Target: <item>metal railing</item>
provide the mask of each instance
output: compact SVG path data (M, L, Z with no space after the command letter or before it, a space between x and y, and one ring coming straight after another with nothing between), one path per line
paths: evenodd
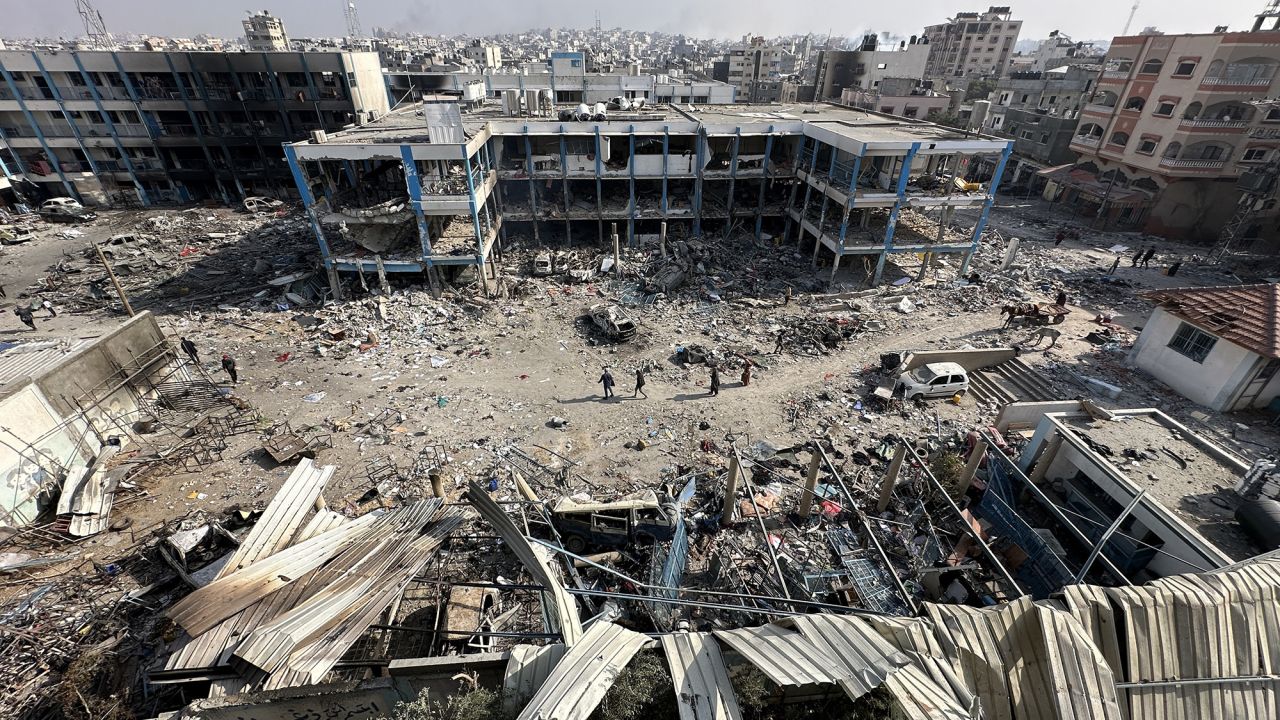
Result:
M1116 110L1116 106L1108 105L1100 103L1090 103L1085 106L1083 112L1092 112L1110 115Z
M1239 120L1211 119L1203 118L1186 119L1185 118L1179 122L1179 128L1244 128L1249 125L1249 121Z
M1126 69L1122 70L1116 69L1118 70L1107 70L1102 73L1102 78L1115 79L1121 79L1128 78L1131 73L1131 69Z
M1098 147L1101 143L1101 137L1081 135L1078 135L1073 137L1071 144L1082 145L1093 147Z
M1215 169L1224 167L1226 162L1224 159L1208 160L1210 159L1192 159L1170 158L1165 157L1160 160L1159 165L1165 167L1180 168L1203 169Z
M1217 77L1207 77L1202 79L1201 86L1213 86L1224 85L1240 87L1269 87L1272 82L1272 78L1235 78L1224 76Z

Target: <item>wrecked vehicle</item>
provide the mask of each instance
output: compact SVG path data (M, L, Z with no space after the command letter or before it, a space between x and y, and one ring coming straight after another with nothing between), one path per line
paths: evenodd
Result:
M551 253L544 252L534 256L531 273L535 277L546 277L553 274L553 267Z
M968 390L969 378L966 370L955 362L939 362L920 366L899 376L895 390L901 392L903 397L912 400L918 400L931 397L948 397L965 394Z
M635 324L618 305L602 303L594 305L589 308L588 315L593 323L609 338L618 342L624 342L634 339L637 334L637 328Z
M657 541L667 541L673 537L676 526L675 508L662 506L655 491L647 491L636 497L610 502L579 502L569 497L562 498L552 507L552 521L570 552L579 553L591 548L616 548L634 544L651 544Z
M68 197L61 197L48 199L40 206L39 215L48 222L62 222L75 223L93 221L97 215L87 209L77 201Z
M266 212L280 207L284 204L282 201L271 198L263 197L246 197L243 202L243 206L245 210L252 213L257 212Z
M687 275L686 271L677 264L671 263L657 270L648 280L645 287L646 292L655 293L667 293L679 287L685 282Z
M29 229L12 226L0 227L0 245L13 245L25 243L34 240L37 236Z

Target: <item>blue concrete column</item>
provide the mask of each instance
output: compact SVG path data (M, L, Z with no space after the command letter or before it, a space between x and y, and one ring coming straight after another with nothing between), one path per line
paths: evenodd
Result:
M11 91L17 102L32 131L36 136L47 158L53 167L68 195L79 201L83 200L74 184L70 182L61 169L56 156L50 148L44 135L32 113L27 106L10 72L0 62L0 74Z
M762 230L765 190L770 169L771 152L774 141L774 125L769 125L764 158L762 165L763 174L760 183L758 198L758 202L755 226L755 236L757 240L761 240Z
M980 244L981 238L989 218L990 212L994 204L998 186L1013 150L1013 143L1009 142L1003 150L990 184L990 189L980 217L975 227L970 248L965 254L960 271L961 276L967 275L970 263Z
M428 225L422 207L423 194L421 182L412 153L412 145L400 145L402 168L411 205L414 212L418 226L421 250L421 259L424 267L430 268L433 264L430 258L432 251ZM474 217L474 195L472 195L472 211ZM470 177L468 181L470 188Z
M897 220L901 209L904 205L906 200L906 190L910 175L910 171L915 157L922 144L916 141L912 146L904 158L897 182L896 198L888 220L883 247L879 255L873 279L872 285L878 285L882 277L888 254L892 252Z
M138 177L133 163L119 137L116 127L109 114L104 108L100 94L90 73L88 73L81 60L78 53L71 53L80 74L90 92L98 111L109 129L116 149L129 174L137 192L141 203L145 206L151 205L148 194Z

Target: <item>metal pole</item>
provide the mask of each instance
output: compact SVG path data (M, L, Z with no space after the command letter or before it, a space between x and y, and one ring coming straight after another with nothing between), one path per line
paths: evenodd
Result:
M791 597L787 588L785 578L781 570L776 552L770 540L770 536L764 524L762 514L754 497L754 486L747 475L743 473L742 478L746 486L748 497L753 506L756 518L763 537L764 542L782 590L785 597L790 601ZM737 460L738 451L735 445L733 449L734 460Z
M741 471L739 459L736 451L730 461L730 466L727 477L720 523L723 528L732 524L734 515L736 490Z
M127 314L131 317L136 316L125 293L117 278L101 250L100 246L96 242L92 243L97 255L114 287L123 306Z
M949 495L946 490L932 473L925 462L915 451L908 448L913 460L913 464L917 466L936 491L952 509L964 532L970 536L980 547L989 560L995 565L997 571L1010 586L1021 594L1025 593L984 540L972 528L969 523L964 521L962 512ZM900 447L907 447L904 443Z
M808 471L798 511L800 518L805 520L811 514L820 464L824 456L819 445L815 440L814 444L815 448Z
M1109 539L1119 528L1121 524L1138 504L1145 494L1146 489L1140 489L1133 499L1114 520L1098 541L1075 577L1074 584L1080 584L1091 566Z

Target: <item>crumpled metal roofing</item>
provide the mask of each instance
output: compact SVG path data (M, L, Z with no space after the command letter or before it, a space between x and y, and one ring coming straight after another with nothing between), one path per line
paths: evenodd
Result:
M502 508L491 498L486 490L473 481L469 485L467 497L482 517L486 519L537 582L548 589L542 593L544 612L553 632L560 632L566 645L572 645L582 637L583 631L575 599L564 589L562 582L545 555L539 555L532 545Z
M1111 670L1096 647L1070 614L1036 603L1026 596L1003 605L982 609L963 606L926 604L937 634L966 684L982 699L984 713L992 720L1030 720L1042 718L1065 720L1123 720Z
M514 716L537 692L566 653L567 647L561 643L543 646L517 645L513 647L504 673L503 696L504 709L507 715Z
M845 674L838 661L798 632L772 624L757 627L714 631L715 636L740 654L764 673L770 680L781 686L798 686L839 682Z
M0 351L0 386L15 384L24 379L37 376L61 363L65 359L80 352L98 342L97 338L72 341L65 339L51 340L16 344ZM5 394L0 389L0 395Z
M627 664L651 640L646 636L610 623L596 622L567 652L516 720L585 720L591 715Z
M803 637L837 661L844 671L838 682L851 699L856 699L878 687L896 670L910 664L910 659L886 641L871 627L855 617L820 614L795 616L790 619Z
M741 714L727 671L719 645L709 633L675 633L661 636L660 640L671 672L681 720L740 720Z
M1144 586L1117 588L1069 587L1062 593L1075 618L1097 618L1096 606L1104 600L1110 609L1103 622L1085 622L1095 645L1115 648L1115 657L1110 659L1130 720L1197 720L1201 718L1280 718L1280 561L1273 556L1235 565L1229 570L1164 578Z

